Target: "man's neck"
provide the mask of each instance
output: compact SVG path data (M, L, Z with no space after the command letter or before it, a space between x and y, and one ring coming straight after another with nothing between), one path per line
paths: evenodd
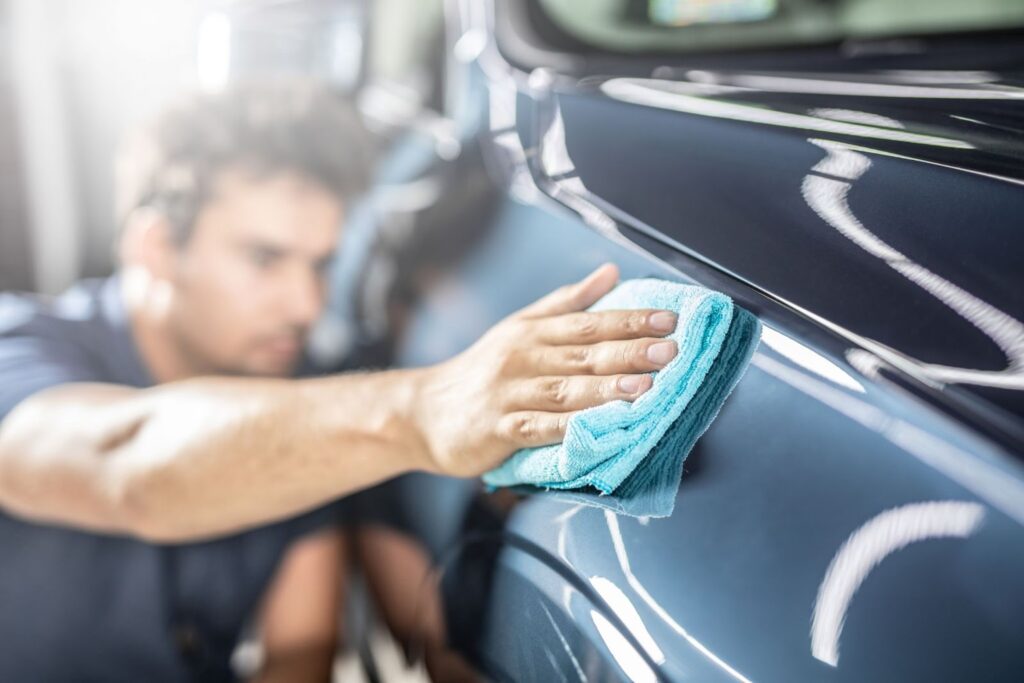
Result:
M127 273L122 279L120 292L131 334L144 364L157 384L187 379L209 373L190 361L183 351L171 328L167 311L170 300L160 292L162 288L144 275Z

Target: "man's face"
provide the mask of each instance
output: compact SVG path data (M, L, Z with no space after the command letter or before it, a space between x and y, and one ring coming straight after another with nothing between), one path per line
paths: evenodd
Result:
M294 369L310 328L322 312L325 296L325 271L333 255L342 219L342 207L338 199L317 184L287 172L260 178L238 172L223 173L211 200L201 208L191 236L175 256L170 326L182 353L194 367L208 373L271 376L286 376Z

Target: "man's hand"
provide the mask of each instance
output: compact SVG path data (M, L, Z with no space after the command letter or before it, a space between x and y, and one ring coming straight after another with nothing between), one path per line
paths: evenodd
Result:
M465 352L424 372L414 415L435 471L453 476L476 476L492 468L519 448L561 442L570 417L577 411L618 399L632 400L649 389L653 381L646 373L661 368L677 354L675 341L659 339L675 329L676 313L647 309L588 312L584 311L615 286L619 276L616 266L607 263L579 282L564 286L500 321Z

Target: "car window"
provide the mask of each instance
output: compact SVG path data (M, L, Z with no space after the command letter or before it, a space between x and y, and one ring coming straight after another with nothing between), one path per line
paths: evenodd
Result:
M540 6L555 24L574 37L604 48L633 51L650 50L686 51L810 44L855 39L865 39L932 34L1024 26L1024 3L1020 0L580 0L538 0Z

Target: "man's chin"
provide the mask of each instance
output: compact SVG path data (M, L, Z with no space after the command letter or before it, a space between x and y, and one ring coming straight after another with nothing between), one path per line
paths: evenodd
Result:
M250 374L261 376L284 377L292 375L298 368L302 355L304 344L297 341L293 343L270 343L262 344L252 347L249 354L244 359L244 365Z
M253 358L246 362L241 370L241 374L257 377L289 377L293 375L299 366L300 354L285 356L261 354L259 358Z

